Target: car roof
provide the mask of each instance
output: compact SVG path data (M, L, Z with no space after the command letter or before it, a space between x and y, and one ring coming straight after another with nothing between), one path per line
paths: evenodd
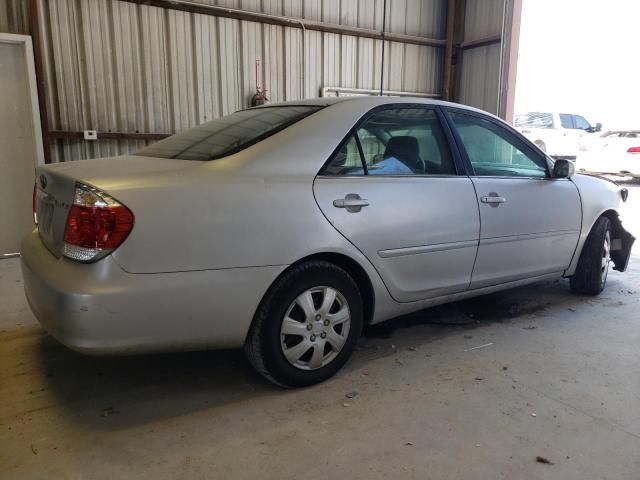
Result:
M418 104L448 106L484 114L497 118L490 113L467 105L459 104L436 99L435 98L402 96L345 96L341 97L326 97L301 100L295 100L273 103L269 103L255 108L265 108L281 106L330 106L347 102L356 104L360 107L371 108L382 105L393 104Z

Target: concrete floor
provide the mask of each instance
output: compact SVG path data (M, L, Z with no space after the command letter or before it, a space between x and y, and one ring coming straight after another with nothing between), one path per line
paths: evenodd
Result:
M307 480L328 478L477 479L499 478L640 479L640 248L636 248L628 273L611 272L606 292L594 299L571 295L566 281L549 282L426 311L369 329L349 365L333 380L306 390L283 391L266 384L250 370L240 351L191 353L122 358L93 358L79 355L57 344L38 327L24 302L18 261L0 260L0 478L5 479L89 478L94 479L145 478L161 479L200 478L303 478ZM625 224L640 238L640 186L632 186ZM536 456L547 458L552 464L537 463Z

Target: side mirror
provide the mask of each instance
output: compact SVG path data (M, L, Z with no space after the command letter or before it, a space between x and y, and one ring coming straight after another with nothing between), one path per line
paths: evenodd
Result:
M556 159L553 167L552 178L557 179L568 178L572 177L575 173L575 168L574 163L570 161L565 159Z
M586 131L590 133L600 132L602 129L602 123L596 123L596 125L594 126L590 126Z

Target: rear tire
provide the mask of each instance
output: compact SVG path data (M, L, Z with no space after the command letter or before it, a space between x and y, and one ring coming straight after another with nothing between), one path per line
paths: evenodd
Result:
M579 294L595 296L602 292L605 286L607 278L610 260L611 230L611 223L608 217L600 217L595 223L584 244L578 263L576 271L570 279L570 286L572 291Z
M363 309L361 296L355 281L340 267L325 261L311 261L294 266L279 278L266 294L257 310L245 344L246 356L255 369L271 382L284 387L301 387L316 384L333 376L347 361L354 350L363 325Z

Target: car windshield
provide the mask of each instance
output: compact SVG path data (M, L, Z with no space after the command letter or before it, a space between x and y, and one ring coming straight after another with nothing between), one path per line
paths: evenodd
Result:
M217 159L235 153L268 137L317 111L324 107L314 106L274 106L243 110L194 127L153 144L138 151L134 154L141 156L205 161Z
M530 113L516 115L514 125L517 127L548 128L553 128L553 118L551 113L529 112Z

